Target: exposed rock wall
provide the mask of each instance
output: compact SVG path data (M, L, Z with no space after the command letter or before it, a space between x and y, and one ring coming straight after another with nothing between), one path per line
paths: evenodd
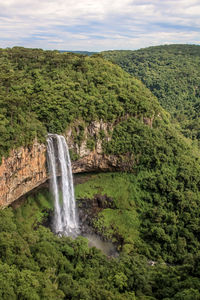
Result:
M8 158L3 158L0 167L0 207L5 207L28 192L45 182L48 178L48 174L46 158L46 145L40 144L36 141L31 147L27 148L22 147L16 150L12 150ZM134 155L121 156L107 155L103 153L102 140L100 136L103 132L104 138L103 136L104 141L110 141L113 129L113 124L105 123L102 121L95 121L86 126L82 126L82 139L77 142L76 138L80 133L80 123L75 124L65 134L69 148L78 155L79 159L73 162L72 165L73 173L91 172L100 171L120 171L130 170L134 161ZM89 139L93 139L95 141L93 149L89 149L87 143ZM143 122L152 128L153 118L151 119L144 119Z
M95 140L95 146L93 150L98 154L102 154L103 153L102 144L103 143L102 138L101 139L99 134L104 133L105 137L105 141L109 141L111 140L111 136L110 136L113 130L113 124L109 123L106 123L101 120L99 121L95 121L91 122L88 126L83 125L84 127L82 135L82 139L78 142L80 143L75 142L75 140L76 136L80 136L80 128L81 122L76 122L78 123L73 125L75 126L69 128L66 133L65 135L67 142L68 145L70 149L74 150L81 158L85 156L90 155L91 151L92 150L88 148L87 143L89 139L93 139L94 142Z
M31 147L20 148L16 150L11 150L9 158L3 158L0 167L0 207L6 207L14 201L33 189L45 182L48 178L48 174L46 158L46 145L40 144L36 141ZM73 140L73 136L68 132L66 136L70 147L72 149L78 154L80 158L72 163L73 173L100 171L110 171L119 169L120 164L119 159L113 156L107 156L102 153L102 149L101 142L97 141L96 148L92 151L87 148L87 136L88 132L96 136L102 127L98 124L95 123L90 125L85 131L84 139L80 145L77 145Z
M123 161L122 163L121 159L113 155L109 155L101 154L97 153L96 150L92 151L87 155L72 163L72 167L73 173L91 172L106 171L116 171L122 169Z
M3 207L7 206L14 201L34 188L45 182L47 178L46 161L46 145L35 142L32 147L28 148L24 148L22 147L16 150L12 150L9 157L7 159L3 158L0 167L0 206Z

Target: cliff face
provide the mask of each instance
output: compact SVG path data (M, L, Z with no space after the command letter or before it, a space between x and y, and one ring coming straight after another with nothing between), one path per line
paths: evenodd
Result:
M124 157L104 154L103 147L103 141L110 141L111 139L114 124L109 124L102 121L99 122L95 121L86 126L80 126L80 123L74 124L73 127L69 128L65 135L69 148L78 156L77 160L72 162L73 173L108 171L121 171L130 170L131 167L134 161L133 155L122 156ZM5 207L28 192L45 182L49 177L47 168L46 153L46 145L35 142L31 147L27 148L22 147L16 150L12 150L8 158L3 158L0 167L0 207ZM147 125L152 127L153 118L142 120ZM80 130L82 130L81 139L77 142L76 136L80 136ZM93 147L88 147L88 141L93 141ZM103 132L103 138L100 137Z
M46 146L42 144L35 142L31 148L24 148L22 147L16 150L11 151L10 155L7 159L3 158L0 167L0 206L3 207L7 206L14 201L34 188L45 182L47 178L46 161Z
M79 122L68 129L65 135L69 148L78 158L78 159L72 162L73 173L108 171L121 171L130 170L134 161L133 155L122 156L106 155L103 150L103 142L108 142L110 141L115 124L104 123L103 121L93 121L87 126L85 126ZM28 192L45 182L49 177L47 168L46 153L46 145L35 142L31 147L27 148L22 147L16 150L11 151L9 158L3 158L0 167L0 207L6 207L14 201ZM144 124L152 128L153 117L150 119L148 118L143 119ZM92 143L92 147L88 145L88 141Z
M22 147L16 150L11 151L9 158L3 158L0 167L0 207L6 207L14 201L28 192L45 182L48 178L48 174L46 156L46 145L35 142L31 147L27 148ZM105 171L120 170L120 159L109 155L107 156L102 153L102 147L101 142L97 140L96 147L92 150L87 149L87 135L89 131L93 136L97 136L98 132L104 125L100 125L94 122L91 126L86 129L83 141L79 145L74 142L71 128L66 134L66 136L70 149L79 155L79 159L72 163L73 173L100 171Z

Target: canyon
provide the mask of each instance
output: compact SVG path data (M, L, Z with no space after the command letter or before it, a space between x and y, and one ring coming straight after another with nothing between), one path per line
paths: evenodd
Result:
M101 120L91 122L87 127L78 122L69 127L64 134L71 153L75 154L76 158L74 161L72 158L72 171L74 174L81 173L100 172L121 171L129 171L132 167L134 160L133 154L129 154L121 156L106 154L103 149L103 142L110 142L113 129L116 124L106 123ZM44 143L40 143L35 139L32 145L11 150L8 157L2 157L2 161L0 167L0 208L4 208L27 193L45 183L49 178L47 163L47 145ZM143 118L143 123L151 128L154 118L154 117L150 118ZM89 149L87 142L92 139L95 143L93 148ZM80 131L81 125L83 129L81 141L77 142L76 137L80 135ZM100 133L104 133L104 140L100 138Z
M22 147L12 150L7 158L3 157L0 167L0 207L3 208L7 206L27 193L46 182L49 178L47 163L47 148L45 143L39 143L36 138L32 145L28 147ZM71 128L66 132L65 136L70 149L78 155L78 159L72 162L72 169L73 173L78 173L106 171L114 171L123 169L124 163L121 158L111 155L104 154L102 148L102 142L97 137L99 132L102 128L106 131L106 124L101 122L92 122L89 127L85 128L82 142L79 145L74 142L73 132ZM87 149L87 140L89 136L95 137L97 141L93 150ZM78 131L78 126L76 126L74 131Z

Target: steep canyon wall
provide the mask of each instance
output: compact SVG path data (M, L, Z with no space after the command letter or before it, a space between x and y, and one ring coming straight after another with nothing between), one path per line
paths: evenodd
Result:
M2 163L0 166L0 207L4 207L7 206L15 200L41 184L46 181L47 177L46 160L46 145L35 142L29 149L28 147L16 149L11 151L8 158L2 158Z
M2 208L7 206L17 199L24 195L28 192L42 184L48 179L47 161L46 152L46 144L41 144L35 141L31 147L23 147L11 151L8 158L2 158L2 162L0 166L0 207ZM83 139L79 145L74 142L74 137L71 128L66 133L66 138L70 149L78 155L79 159L73 162L72 165L73 173L91 172L98 171L110 171L119 170L121 167L120 159L114 156L103 154L101 141L97 139L96 145L93 150L87 148L87 143L88 135L92 136L97 136L99 131L106 128L104 123L93 122L89 127L85 129Z
M103 150L103 143L111 140L113 129L116 124L106 123L102 121L94 121L86 126L79 121L68 129L65 134L66 139L70 150L76 155L76 159L72 163L72 167L73 173L79 173L105 171L130 171L134 163L134 159L133 154L125 156L106 155ZM0 208L6 207L14 201L44 183L49 177L47 167L46 145L38 143L36 139L32 146L19 148L11 151L8 158L2 158L2 162L0 166ZM152 125L154 118L143 118L143 123L152 128ZM88 147L88 141L90 141L94 141L94 147ZM104 136L102 140L101 136L102 131ZM128 119L128 115L124 117Z

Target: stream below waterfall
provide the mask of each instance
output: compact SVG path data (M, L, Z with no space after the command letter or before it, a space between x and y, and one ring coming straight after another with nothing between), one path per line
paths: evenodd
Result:
M102 240L98 235L94 234L84 233L82 236L88 239L89 243L88 244L89 247L96 247L96 248L101 250L106 256L115 257L117 257L119 254L116 249L115 245L111 242Z

